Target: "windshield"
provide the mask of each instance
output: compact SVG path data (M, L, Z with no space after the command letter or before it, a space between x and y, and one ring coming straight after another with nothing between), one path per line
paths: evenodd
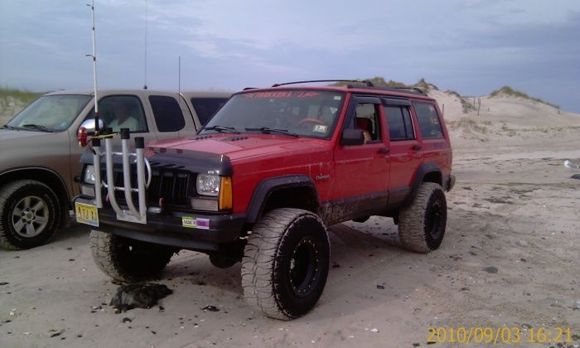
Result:
M252 132L256 131L267 133L283 134L322 138L326 138L330 136L337 121L344 98L343 93L327 91L301 90L275 90L277 91L254 92L244 93L233 96L208 123L202 132Z
M6 124L7 128L28 129L33 130L60 131L68 128L79 113L85 106L92 97L88 95L48 95L41 97L29 105L19 113Z

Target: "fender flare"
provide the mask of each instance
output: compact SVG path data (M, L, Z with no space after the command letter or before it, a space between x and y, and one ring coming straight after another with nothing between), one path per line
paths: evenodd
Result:
M424 179L427 175L432 173L436 173L440 175L442 180L441 185L444 185L445 181L446 181L439 166L435 163L431 162L427 162L422 164L417 170L415 174L414 179L411 185L411 189L409 194L407 198L404 203L406 205L410 204L414 200L418 190Z
M305 175L290 175L279 177L269 178L262 181L257 185L255 189L247 209L247 223L251 224L256 223L263 212L265 207L265 204L272 193L281 189L305 187L312 190L316 196L317 202L319 202L318 196L315 185L311 178Z

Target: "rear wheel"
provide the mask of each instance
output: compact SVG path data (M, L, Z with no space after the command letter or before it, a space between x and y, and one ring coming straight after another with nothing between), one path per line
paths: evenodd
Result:
M248 239L242 262L242 284L246 300L269 317L284 320L292 319L306 314L316 303L322 294L326 281L329 267L330 247L325 225L317 215L304 210L287 208L271 210L254 228Z
M400 211L399 218L399 234L402 246L411 251L422 253L427 253L433 250L438 249L442 242L446 230L447 210L446 198L442 188L439 184L428 182L424 182L419 188L416 196L412 204Z
M93 230L90 235L90 244L93 257L95 262L100 269L116 281L127 282L132 282L146 280L158 276L169 262L175 250L168 247L144 242L130 239L99 231Z
M0 247L8 249L27 249L45 244L54 234L58 228L59 205L57 196L49 187L42 183L34 180L20 180L8 184L0 190Z

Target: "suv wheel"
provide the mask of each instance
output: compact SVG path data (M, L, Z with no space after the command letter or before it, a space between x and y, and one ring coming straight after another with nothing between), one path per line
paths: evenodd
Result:
M412 204L400 211L399 218L399 235L403 247L411 251L422 253L427 253L438 248L441 244L445 233L447 216L447 207L445 195L442 188L439 184L428 182L424 182L419 188L416 196Z
M292 319L303 315L313 308L323 292L329 269L330 245L325 225L318 216L308 211L297 209L283 208L270 211L255 226L245 248L242 263L242 286L246 300L269 317L284 320Z
M45 244L54 234L58 226L59 206L57 195L47 186L40 182L32 180L20 180L8 184L0 190L0 247L8 249L27 249Z
M134 282L149 279L159 275L169 262L174 252L172 248L130 239L99 231L93 230L90 234L90 245L93 257L99 269L112 278L117 281L124 282Z

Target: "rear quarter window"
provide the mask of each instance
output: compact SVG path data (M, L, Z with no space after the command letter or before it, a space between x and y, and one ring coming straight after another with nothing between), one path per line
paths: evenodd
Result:
M443 138L443 133L440 120L439 118L434 104L430 103L420 102L413 103L417 117L418 122L422 137L427 139L434 138Z
M157 127L160 132L177 132L185 127L185 121L179 104L175 98L167 96L149 96L149 100L152 108Z
M202 126L205 126L209 121L221 107L225 104L228 99L226 98L191 98L191 102L195 110L200 122Z

